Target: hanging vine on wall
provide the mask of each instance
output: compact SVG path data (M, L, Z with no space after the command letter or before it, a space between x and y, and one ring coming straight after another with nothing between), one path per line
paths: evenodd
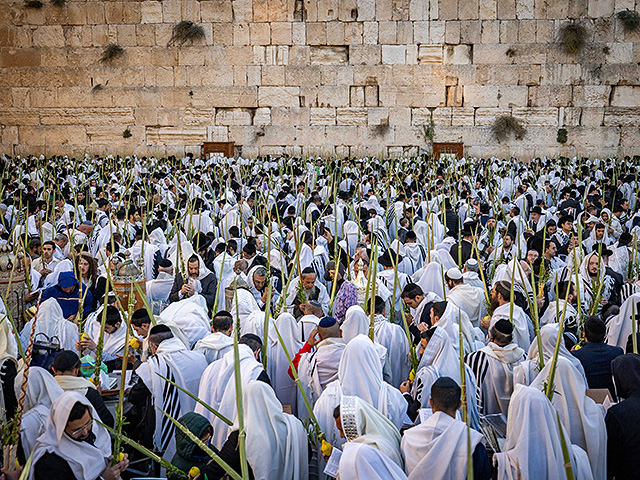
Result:
M572 22L564 24L560 29L559 34L559 42L566 54L575 55L580 52L586 43L588 32L585 27L577 23Z
M519 140L523 139L527 132L526 128L522 125L521 121L510 115L502 115L495 119L491 127L492 134L496 139L499 142L505 141L512 137Z

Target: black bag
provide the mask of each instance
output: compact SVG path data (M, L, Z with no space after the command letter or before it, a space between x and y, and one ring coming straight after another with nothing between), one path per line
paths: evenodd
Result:
M33 344L32 356L30 366L37 366L49 370L56 356L62 349L58 337L54 336L50 338L45 333L40 333L35 336ZM44 337L44 340L39 339L39 337Z

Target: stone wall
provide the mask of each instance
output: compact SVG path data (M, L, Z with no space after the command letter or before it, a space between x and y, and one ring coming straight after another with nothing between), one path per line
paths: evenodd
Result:
M615 13L625 9L640 9L640 0L168 0L85 1L67 0L61 7L44 0L42 8L27 8L23 1L2 0L0 10L0 150L9 153L122 153L175 154L197 151L203 141L233 141L243 156L272 153L343 155L415 153L428 146L430 121L434 123L434 142L464 142L466 154L531 156L566 154L615 155L640 153L640 32L626 32ZM490 128L497 116L510 114L520 120L528 129L525 138L497 143ZM573 18L587 29L585 45L576 56L565 53L558 43L559 30ZM188 47L167 46L174 26L183 19L202 25L206 39ZM106 45L117 44L124 49L124 56L103 64L100 59ZM567 128L568 143L557 142L558 128Z

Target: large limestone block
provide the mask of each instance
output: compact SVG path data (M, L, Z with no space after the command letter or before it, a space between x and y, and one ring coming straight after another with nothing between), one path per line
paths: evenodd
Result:
M362 107L341 107L336 109L336 117L337 125L367 125L367 109Z
M246 109L217 109L215 116L215 125L232 126L252 125L252 116L250 111Z
M39 121L38 110L34 109L1 108L0 111L0 125L5 126L32 125L39 125Z
M258 94L258 104L260 107L287 106L291 107L300 105L299 95L300 91L299 87L282 87L267 86L263 87L259 87Z
M310 61L311 65L325 65L346 64L349 59L349 47L345 46L311 46L310 51Z
M41 123L45 125L110 125L114 123L125 124L130 124L134 123L133 108L44 108L40 112Z
M637 107L608 107L604 109L604 126L620 126L637 127L639 122L639 113Z
M521 107L519 108L513 108L513 116L522 120L525 125L544 126L557 126L559 121L559 113L558 108L552 107Z
M151 1L143 1L141 4L141 23L162 23L163 21L162 3L157 1L149 0Z
M207 138L207 127L146 127L146 143L149 145L157 144L174 145L192 145L204 142Z
M195 92L192 98L194 104L203 105L212 105L222 108L226 107L233 108L253 108L258 107L258 94L257 87L253 86L241 87L236 86L232 87L217 87L195 88L191 91ZM262 87L265 88L273 88L271 87Z
M382 45L382 64L406 64L406 45Z
M418 64L441 64L443 61L443 49L442 45L420 45L418 49Z
M378 65L381 61L381 47L378 45L349 45L349 64L354 65Z
M583 86L577 85L573 87L573 105L580 107L582 106L587 107L603 107L608 105L610 92L611 92L611 87L607 85L587 85Z
M310 109L310 125L336 125L336 108L312 107Z
M499 86L468 85L464 85L464 106L473 107L498 107L499 103L498 95L499 93Z
M444 49L444 64L472 64L472 46L470 45L460 44L462 45L447 45Z

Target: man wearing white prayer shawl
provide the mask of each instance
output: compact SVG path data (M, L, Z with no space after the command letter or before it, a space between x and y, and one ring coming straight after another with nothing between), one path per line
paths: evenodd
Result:
M207 365L206 360L201 353L187 350L182 342L173 336L170 329L165 325L156 325L149 332L149 343L152 356L139 366L135 371L151 394L151 401L155 408L155 429L153 440L155 448L163 453L163 458L172 459L175 452L175 426L159 409L163 410L174 418L180 418L183 414L193 411L196 403L191 397L161 377L168 378L181 387L195 395L198 391L198 384Z
M178 326L187 338L191 346L206 336L210 331L207 302L202 295L197 294L193 296L170 304L158 317L162 320L157 323L173 323Z
M49 416L49 411L52 404L57 398L61 396L64 392L53 376L44 369L39 367L33 366L29 371L24 402L24 414L20 426L20 439L25 459L28 458L35 445L36 440L45 430L46 423ZM14 389L17 397L19 398L23 379L24 369L16 377L14 385Z
M397 324L392 324L387 320L385 308L385 303L382 298L376 295L375 297L374 318L374 340L387 348L389 357L392 375L390 383L397 388L407 379L410 371L409 352L409 342L404 328ZM369 304L366 308L370 311L371 307Z
M301 275L294 277L291 281L287 293L287 307L291 313L295 316L294 310L295 306L308 302L312 300L317 300L320 304L324 312L328 312L330 298L326 288L319 280L315 271L311 266L302 270Z
M396 276L396 270L393 266L395 262L395 255L392 255L388 249L384 254L379 257L378 262L384 269L376 274L376 281L382 283L390 292L389 298L383 298L383 300L388 301L391 308L391 312L394 312L394 318L398 321L401 317L402 301L401 296L401 292L409 281L409 277L404 273L398 271Z
M421 344L418 353L420 357L420 362L416 370L416 375L412 387L411 396L424 408L429 407L429 399L432 386L438 378L445 376L452 378L455 382L460 383L460 363L459 354L453 349L450 339L443 329L437 326L421 333ZM465 374L467 397L467 410L472 428L479 428L479 418L476 391L476 381L473 372L469 366L465 364Z
M438 262L432 260L431 262L426 264L422 269L416 272L412 278L415 284L419 285L422 290L428 298L431 294L439 300L439 301L444 299L445 295L444 270L443 266ZM414 318L417 316L413 313Z
M405 458L405 470L411 480L427 480L462 479L466 477L469 454L468 447L472 450L473 478L485 480L491 479L491 467L486 450L481 441L484 436L472 429L468 429L466 424L455 417L461 405L461 389L455 381L448 377L441 377L431 386L430 405L433 413L426 421L405 431L402 441L402 448Z
M143 272L147 281L152 280L156 278L159 264L162 258L159 248L155 245L145 241L143 246L143 239L139 239L127 250L131 253L131 258L135 265L144 252L143 265Z
M466 313L452 303L447 301L441 302L433 302L431 310L431 325L440 327L445 330L449 337L451 344L457 352L459 349L459 332L462 331L463 343L463 351L465 354L474 351L483 344L480 340L481 337L480 330L473 327Z
M242 397L246 434L246 455L252 478L259 480L298 480L307 479L309 474L308 439L303 423L292 415L283 412L283 406L276 397L271 387L261 381L250 381L243 389ZM237 446L238 428L236 424L220 456L228 463L238 464L240 459ZM224 471L212 460L201 469L201 476L213 479L226 476Z
M226 311L230 312L234 320L234 324L239 322L241 326L241 334L247 333L251 330L250 326L255 324L255 322L249 321L251 316L255 312L261 312L261 311L249 286L239 274L225 290L220 292L221 296L224 293ZM220 303L221 299L217 302Z
M452 303L457 306L468 315L469 319L474 327L480 327L480 321L486 314L485 297L483 291L476 287L463 283L463 275L457 267L447 270L445 277L445 281L449 289L447 296L447 301Z
M209 365L201 376L198 392L199 398L232 422L237 422L237 412L234 363L234 352L230 351L221 358ZM257 356L260 352L261 342L243 335L238 346L240 365L240 376L243 390L251 380L260 380L269 383L269 379L261 363L257 360ZM198 403L195 407L195 412L205 416L211 424L214 430L211 441L212 445L219 449L223 446L232 430L231 427Z
M175 276L171 292L169 296L169 302L174 303L184 299L199 295L203 296L206 301L206 305L208 312L212 311L216 299L217 283L216 275L209 270L205 265L201 257L197 254L191 254L188 259L181 272L187 272L184 278L182 273L178 272Z
M302 342L299 329L295 319L291 314L283 311L275 320L271 318L267 341L267 372L278 400L284 405L289 405L293 414L299 417L298 398L298 387L288 373L289 363L286 354L290 357L302 347ZM263 324L266 315L260 311ZM300 402L300 408L306 408Z
M513 335L515 343L524 350L528 350L531 344L529 336L529 319L521 307L513 303L512 305L509 301L511 294L511 286L509 281L502 280L496 282L491 292L491 304L492 316L488 325L482 324L488 330L495 325L498 320L503 319L509 320L514 326L514 330Z
M579 447L571 444L568 434L558 419L557 413L548 398L539 389L517 384L509 406L506 440L501 452L494 453L493 462L496 467L498 480L525 479L566 479L567 475L560 434L564 436L564 443L567 447L574 478L578 480L592 480L593 477L586 452Z
M500 320L491 328L489 344L481 349L466 356L465 361L471 368L475 374L479 396L480 411L483 415L502 413L506 416L508 412L508 404L513 391L513 368L525 359L525 352L512 341L513 325L506 320Z
M384 415L399 429L410 422L406 412L408 405L401 392L383 380L382 368L379 354L373 342L366 335L359 335L348 343L342 356L338 370L338 380L331 382L320 396L314 408L314 413L329 443L336 445L340 445L340 435L333 418L333 411L340 402L342 395L355 395L370 403Z
M557 293L558 298L550 302L544 313L540 318L540 327L550 323L558 323L564 318L564 328L575 333L577 329L578 313L574 306L577 302L576 289L574 284L567 281L558 281L558 288ZM571 289L567 297L567 289L570 284Z
M594 480L606 480L607 446L607 435L605 423L601 410L594 400L586 396L586 383L583 377L568 359L558 356L554 379L552 404L558 412L562 423L569 437L572 444L578 446L587 452ZM552 362L550 361L531 384L531 387L536 388L544 392L548 381Z
M35 335L44 334L50 340L55 336L58 340L61 348L67 350L74 350L79 337L78 328L73 322L69 321L64 318L62 309L55 298L51 298L42 302L39 307L36 317L26 323L20 335L20 339L25 350L27 349L32 329L32 323L36 321L35 330ZM42 336L38 337L43 340Z
M354 442L350 442L345 445L340 461L337 480L407 480L407 477L402 468L383 453L375 447L366 444Z
M212 333L210 333L200 340L194 345L193 350L203 353L209 365L219 359L233 349L233 338L231 337L233 330L233 319L230 313L225 311L220 311L214 317L212 321Z
M297 352L292 364L297 370L302 385L310 401L313 406L328 384L338 379L338 370L341 358L347 345L341 337L340 327L334 317L324 317L319 323L317 329L312 330L305 344ZM304 411L299 409L299 416L306 416ZM288 374L293 378L293 374L289 366Z
M174 282L174 270L171 262L167 259L163 259L160 263L158 269L158 274L156 278L146 282L146 290L145 292L149 303L152 307L154 315L159 315L168 303L169 296Z
M355 396L343 395L340 404L334 411L334 417L336 426L346 441L367 444L375 447L401 467L405 465L400 447L401 437L397 428L384 416L376 409L367 402Z
M85 397L76 392L65 392L52 403L44 433L37 439L32 455L33 466L29 475L29 480L92 480L99 478L106 480L117 480L130 463L126 455L122 462L110 465L109 458L112 452L110 436L106 429L96 422L97 413Z
M103 335L103 343L102 358L104 362L109 362L114 360L123 354L126 340L126 335L127 327L116 307L112 305L107 305L107 309L105 317L105 323ZM89 337L84 336L78 343L84 352L94 356L99 342L104 305L97 310L95 315L91 314L85 323L85 332Z
M527 359L516 366L513 371L514 379L514 385L519 383L525 385L530 385L539 374L539 358L538 341L533 341L528 351ZM544 365L550 363L554 355L555 348L559 330L559 325L551 323L541 327L539 333L543 351ZM559 356L563 357L570 361L583 377L586 384L586 375L583 367L580 361L573 355L567 349L564 341L559 341Z

